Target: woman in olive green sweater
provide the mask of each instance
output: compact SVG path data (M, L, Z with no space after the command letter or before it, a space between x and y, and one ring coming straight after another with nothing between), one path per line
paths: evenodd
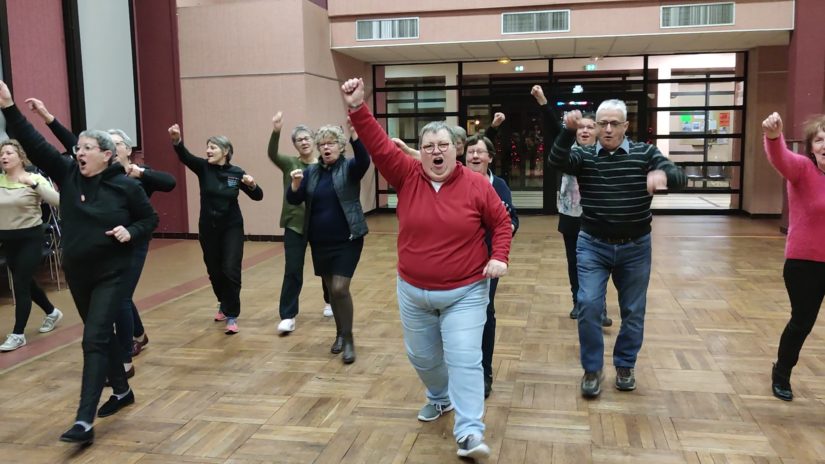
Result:
M278 326L279 332L283 334L294 331L296 326L295 319L299 311L299 298L303 282L303 271L307 240L304 232L305 204L292 205L287 202L284 194L280 225L284 230L285 268L279 306L279 313L281 320ZM297 157L278 153L280 135L283 124L282 112L278 112L273 118L273 128L268 147L268 157L283 173L284 190L291 184L290 172L296 169L305 170L309 165L317 163L317 157L314 152L313 131L305 125L298 125L292 130L291 139L298 153ZM327 287L322 283L325 305L323 315L331 318L332 314Z

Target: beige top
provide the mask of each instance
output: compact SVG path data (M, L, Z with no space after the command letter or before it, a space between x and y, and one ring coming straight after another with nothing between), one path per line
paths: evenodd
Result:
M31 178L38 184L35 188L18 182L11 181L4 173L0 173L0 230L14 230L31 228L42 224L41 200L53 206L59 206L59 194L54 189L46 178L38 174L30 174Z

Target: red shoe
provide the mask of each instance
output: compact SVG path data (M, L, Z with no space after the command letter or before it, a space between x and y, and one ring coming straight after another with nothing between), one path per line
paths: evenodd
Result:
M142 349L148 344L149 340L148 341L148 337L144 332L143 341L140 341L136 339L133 340L132 357L136 356L141 353Z

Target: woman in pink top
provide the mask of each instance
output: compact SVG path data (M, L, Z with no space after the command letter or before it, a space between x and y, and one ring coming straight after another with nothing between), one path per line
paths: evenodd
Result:
M775 397L790 402L793 398L790 382L791 371L797 363L803 343L813 327L825 295L825 242L821 239L825 230L825 115L817 115L807 123L804 130L807 155L800 155L787 150L782 133L782 121L778 113L773 113L763 121L764 142L769 161L787 181L789 213L789 226L785 253L786 259L783 275L791 304L791 317L782 334L778 350L778 358L772 370L772 389Z

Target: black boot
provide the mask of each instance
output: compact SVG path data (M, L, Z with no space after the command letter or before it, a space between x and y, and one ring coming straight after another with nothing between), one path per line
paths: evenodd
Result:
M344 364L350 364L354 362L356 357L353 338L352 334L343 337L343 349L342 360Z
M784 369L780 366L779 367L775 362L772 369L772 390L774 396L784 401L793 401L793 394L790 383L790 370Z
M338 354L342 352L344 343L344 338L339 334L337 334L335 340L331 347L330 352L334 354Z

